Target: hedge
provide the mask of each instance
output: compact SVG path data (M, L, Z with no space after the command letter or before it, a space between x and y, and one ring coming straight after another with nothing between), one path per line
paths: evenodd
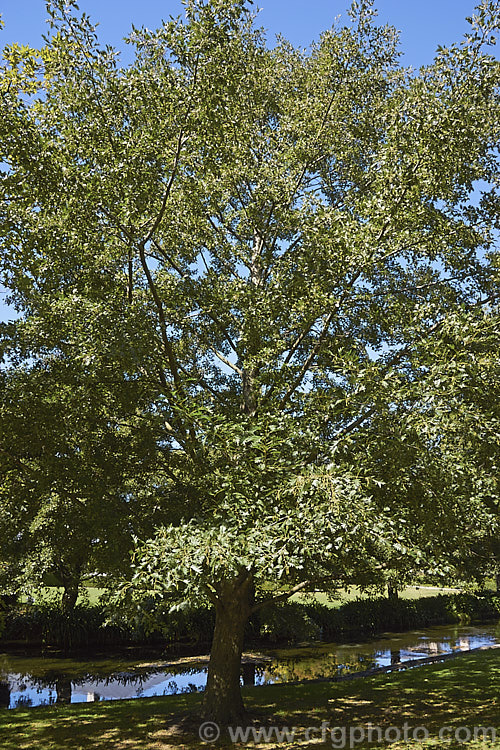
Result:
M500 597L493 595L452 594L412 600L376 598L350 601L336 609L317 603L288 602L266 607L251 617L247 626L246 641L264 646L279 643L294 644L304 641L344 641L354 637L370 637L385 631L397 632L430 626L498 619L500 615ZM131 644L194 647L206 647L211 641L214 624L214 610L202 607L182 610L172 613L160 612L156 618L154 632L147 631L141 618L130 619L116 612L111 616L103 605L77 605L71 613L63 613L54 602L4 607L0 642L19 641L29 644L58 647L70 650L117 647Z

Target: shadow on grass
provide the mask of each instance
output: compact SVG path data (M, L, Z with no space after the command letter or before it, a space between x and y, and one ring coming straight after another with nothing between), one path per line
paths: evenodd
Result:
M154 750L168 748L184 748L193 746L187 744L182 725L194 716L202 697L193 695L95 703L91 706L79 704L5 711L0 714L0 749L5 750L22 750L26 749L49 750L120 750Z

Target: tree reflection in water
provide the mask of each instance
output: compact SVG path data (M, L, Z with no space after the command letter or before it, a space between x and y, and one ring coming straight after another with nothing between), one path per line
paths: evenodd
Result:
M343 653L341 661L337 653L325 653L320 656L313 656L306 658L299 656L287 659L282 658L260 670L260 685L272 682L291 682L314 679L329 678L346 674L352 672L367 670L376 666L376 659L371 655L361 654L354 651Z
M66 675L62 675L57 678L55 685L57 695L56 702L58 704L67 704L71 703L72 693L72 683L70 678Z
M10 687L9 683L4 681L0 681L0 707L5 708L9 708L10 704Z
M397 664L401 662L401 652L400 648L395 650L391 650L390 654L391 664L392 665Z
M242 665L242 679L243 685L247 686L251 686L255 685L256 679L256 664L252 662L243 662Z
M4 675L11 680L0 682L0 707L11 708L34 705L68 704L72 702L93 702L105 699L115 699L141 697L147 695L165 695L196 692L203 688L206 676L206 670L195 667L181 667L175 672L166 672L164 667L132 672L113 672L107 675L100 672L86 672L73 675L68 671L47 670L42 673L28 673ZM186 681L186 677L193 678Z

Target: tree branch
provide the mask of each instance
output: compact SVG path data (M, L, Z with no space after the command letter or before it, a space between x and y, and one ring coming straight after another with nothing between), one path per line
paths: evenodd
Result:
M140 261L146 277L150 291L152 295L157 311L160 327L160 333L170 369L175 385L182 391L177 361L170 341L167 332L167 326L162 302L159 295L150 270L148 266L145 253L144 242L141 242L139 246Z
M257 611L258 611L268 604L286 600L296 593L311 585L312 581L308 580L300 583L293 587L288 591L284 593L258 602L252 606L251 611L252 614Z
M176 176L181 154L182 148L185 142L184 135L184 131L181 129L179 133L171 174L167 183L160 210L151 228L143 242L144 246L150 241L161 222L165 213L168 201L173 185Z

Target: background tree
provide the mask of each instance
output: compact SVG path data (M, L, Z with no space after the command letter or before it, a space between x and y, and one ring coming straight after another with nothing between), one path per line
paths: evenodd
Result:
M449 556L450 568L459 579L473 582L482 588L486 575L495 577L500 568L499 446L500 442L499 356L500 330L498 302L483 309L450 317L441 330L438 340L426 344L426 357L422 357L421 377L422 393L414 401L413 420L417 409L426 415L424 428L427 438L440 462L448 466L448 486L451 494L463 496L469 499L464 514L457 517L458 543ZM436 357L436 346L444 356Z
M15 335L32 343L23 354L34 364L51 353L99 380L96 405L130 385L145 389L139 420L130 400L126 428L139 437L153 425L155 455L161 456L162 487L156 468L144 482L171 522L137 545L135 570L127 590L176 604L204 597L214 603L216 622L204 703L205 714L221 722L240 720L243 709L238 684L245 619L269 597L269 581L278 599L327 579L341 583L375 581L397 566L438 567L438 553L455 545L454 521L466 512L470 498L445 492L436 510L435 481L441 492L445 468L419 434L426 421L425 411L416 413L414 426L396 417L418 375L425 341L433 341L454 314L480 308L495 294L498 273L492 260L497 196L498 64L486 49L500 21L497 3L486 1L479 8L464 43L438 51L434 64L415 72L399 68L396 31L375 25L371 1L353 3L350 27L333 27L306 53L283 41L269 50L243 1L187 2L186 17L163 24L156 32L134 29L129 39L137 55L128 67L120 68L114 50L100 47L88 17L77 18L75 4L56 0L48 5L53 31L40 51L8 47L2 77L1 159L9 166L2 176L3 279L23 316ZM400 465L406 479L398 495L378 490L393 483ZM416 466L418 488L414 488L412 463L421 448L433 461ZM473 187L479 180L482 194L477 208Z
M141 477L146 473L150 477L158 460L152 433L146 426L147 414L134 417L140 409L141 395L134 384L126 384L119 393L113 393L93 374L72 367L59 356L40 355L36 362L16 366L14 362L0 376L0 529L3 559L7 556L11 563L8 573L11 587L17 579L17 588L32 590L34 586L42 585L49 573L63 586L62 607L70 610L75 604L83 574L124 572L128 569L129 552L134 534L151 532L159 519L150 490L146 499L140 489ZM144 422L141 431L133 430L134 419Z

